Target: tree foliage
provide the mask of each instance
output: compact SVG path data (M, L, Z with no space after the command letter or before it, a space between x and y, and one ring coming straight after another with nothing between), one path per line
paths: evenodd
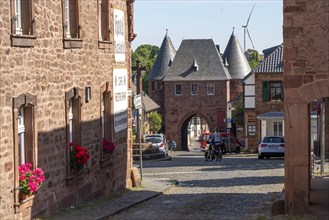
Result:
M159 50L159 47L157 46L146 44L142 45L141 45L133 52L132 57L132 61L134 71L136 68L136 60L139 60L141 66L145 66L147 68L146 69L142 74L143 92L144 90L147 94L148 92L148 81L146 80L149 75L154 62L156 58L157 54Z
M254 69L263 59L262 55L259 54L257 50L249 49L247 51L249 54L250 55L248 59L249 64L252 69Z
M234 110L232 112L232 116L233 122L237 125L243 125L244 123L244 114L243 103L243 99L239 99L233 104Z
M149 122L150 132L155 133L156 133L161 129L162 123L162 118L160 114L155 112L153 113L151 113L149 117Z

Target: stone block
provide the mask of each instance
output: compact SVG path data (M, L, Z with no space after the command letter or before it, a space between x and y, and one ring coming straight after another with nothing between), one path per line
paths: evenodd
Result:
M301 37L303 34L303 28L301 27L283 27L283 34L284 38L292 38Z
M300 88L299 87L299 92L300 94L307 103L309 103L316 99L317 97L315 92L314 85L312 84L308 84L304 86Z
M302 86L302 76L289 75L285 75L283 79L283 82L284 88L298 88Z
M329 85L328 80L320 80L322 81L318 81L314 83L314 85L316 96L317 98L328 97L329 95Z
M132 186L135 187L141 187L142 185L142 184L139 171L138 170L136 167L133 167L131 170L131 174Z

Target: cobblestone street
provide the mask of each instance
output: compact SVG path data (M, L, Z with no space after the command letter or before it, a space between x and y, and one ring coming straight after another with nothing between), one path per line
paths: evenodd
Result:
M177 180L178 184L167 191L164 194L138 205L110 218L113 219L152 219L156 218L161 219L256 219L269 211L269 204L276 199L281 199L282 192L284 184L284 159L258 160L257 155L251 154L238 154L224 155L222 162L208 161L204 161L203 152L173 152L171 161L143 161L143 178L163 178ZM140 161L136 161L137 166Z

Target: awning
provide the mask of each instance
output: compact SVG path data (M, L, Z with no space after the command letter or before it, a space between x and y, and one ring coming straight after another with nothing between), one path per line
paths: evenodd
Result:
M267 112L262 114L256 117L261 120L275 119L279 119L283 120L284 118L284 112Z

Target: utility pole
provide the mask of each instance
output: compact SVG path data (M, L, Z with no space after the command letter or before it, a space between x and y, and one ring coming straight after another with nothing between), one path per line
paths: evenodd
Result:
M141 143L143 132L143 102L142 81L141 72L144 70L146 70L146 67L144 67L140 66L140 61L138 60L136 60L136 82L137 80L136 91L137 95L139 95L141 100L141 104L139 108L138 107L137 118L137 125L138 135L139 149L140 165L140 169L141 181L143 178L143 173L142 154L142 147Z
M227 130L228 134L229 132L228 137L228 142L229 152L231 155L231 133L230 135L232 124L231 112L232 108L232 103L233 102L229 101L227 103Z

